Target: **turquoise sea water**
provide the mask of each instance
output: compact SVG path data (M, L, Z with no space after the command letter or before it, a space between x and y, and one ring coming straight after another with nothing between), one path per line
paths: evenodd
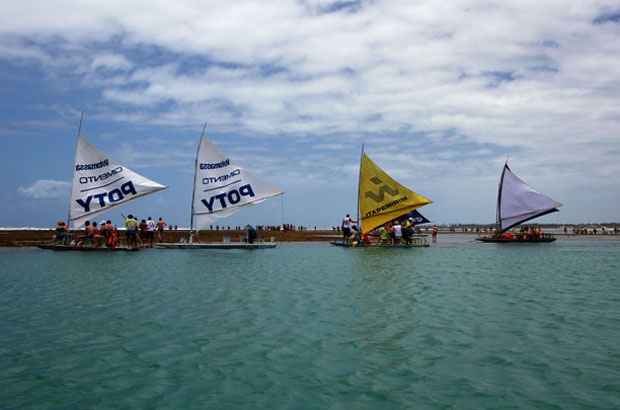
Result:
M282 244L278 249L254 251L169 250L106 254L56 253L34 249L0 249L0 409L255 409L542 408L620 409L620 241L558 241L552 244L506 246L474 243L467 237L440 237L439 245L426 249L342 249L323 244Z

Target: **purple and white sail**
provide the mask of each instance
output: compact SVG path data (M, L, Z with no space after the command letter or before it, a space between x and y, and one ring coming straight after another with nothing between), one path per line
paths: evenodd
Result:
M498 193L497 208L497 224L501 232L504 232L519 224L544 215L557 211L562 204L543 194L535 190L524 181L513 173L507 164L505 164L500 180Z

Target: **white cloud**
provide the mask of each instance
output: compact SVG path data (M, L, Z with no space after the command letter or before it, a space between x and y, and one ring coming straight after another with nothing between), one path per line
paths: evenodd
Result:
M474 0L447 3L425 2L402 4L381 1L361 2L354 12L323 13L339 1L270 2L242 1L230 4L178 2L172 8L167 2L156 1L145 11L140 2L114 1L82 7L70 1L41 4L27 1L8 5L0 20L0 31L12 38L27 38L43 44L59 37L58 46L85 56L80 69L126 71L136 67L135 72L91 81L105 87L103 95L107 100L152 111L153 120L168 124L211 116L210 127L274 134L312 134L396 131L406 126L429 132L456 129L479 142L549 149L558 138L566 138L567 125L572 129L571 141L609 138L618 125L620 113L617 108L620 42L616 41L620 33L619 24L593 25L596 15L615 6L613 1L593 1L568 7L562 2L512 1L494 5ZM188 73L175 64L128 60L124 55L104 50L107 41L120 38L124 48L153 45L178 56L177 61L198 57L235 66L196 66ZM44 61L48 56L36 45L20 50L25 57L31 54ZM489 73L509 73L515 81L498 83ZM157 110L158 104L174 102L174 110L163 114ZM267 76L261 71L265 64L283 71ZM61 20L54 17L70 9L72 13ZM4 54L15 56L19 49L13 46ZM231 109L241 114L231 116ZM251 22L251 35L246 22Z
M50 60L48 55L38 47L34 46L25 46L15 39L7 38L0 38L0 56L14 61L24 60L28 61L32 61L32 60L44 63L49 63Z
M68 197L71 185L70 182L54 180L37 180L32 185L25 187L20 186L18 189L19 193L26 197L37 200L44 199L52 199Z
M94 70L100 69L109 70L114 70L125 71L131 69L132 65L124 56L116 54L108 53L104 53L95 56L91 63L91 68Z

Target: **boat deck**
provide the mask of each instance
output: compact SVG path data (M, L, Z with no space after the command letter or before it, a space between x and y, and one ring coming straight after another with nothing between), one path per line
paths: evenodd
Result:
M248 250L277 248L277 243L265 242L254 243L234 242L222 242L220 243L159 243L155 245L156 248L161 249L244 249Z
M535 239L520 239L516 238L512 239L501 238L489 237L484 237L476 238L476 240L481 242L488 243L518 243L522 244L531 243L548 243L552 242L556 240L556 238L551 236L546 236L541 238Z
M42 249L58 251L68 251L91 252L127 252L138 251L142 248L137 248L119 247L115 248L99 247L82 247L66 245L38 245L38 248Z
M363 248L367 249L372 248L424 248L430 246L427 241L416 242L409 244L375 244L358 246L354 246L350 243L346 243L341 241L333 241L329 243L334 246L349 248L358 248L362 249Z

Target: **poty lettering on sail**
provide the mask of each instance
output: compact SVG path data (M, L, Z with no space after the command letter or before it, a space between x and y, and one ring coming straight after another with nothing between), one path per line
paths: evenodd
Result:
M80 227L88 218L139 197L151 194L166 188L165 186L151 180L121 165L98 150L84 138L80 136L77 143L75 162L73 185L70 204L70 223L73 228Z
M118 187L113 189L110 191L106 191L95 194L89 195L84 198L77 198L76 201L81 207L83 207L85 212L91 212L91 203L94 198L96 200L94 204L98 204L99 208L104 208L108 204L118 203L131 195L137 195L137 192L132 181L127 181Z
M218 194L213 196L210 196L208 200L203 198L201 201L209 211L211 213L219 204L219 208L222 209L235 205L241 202L241 199L246 196L251 198L256 196L255 195L251 186L252 185L246 184L238 188L233 188L227 192ZM216 202L217 199L220 202Z

